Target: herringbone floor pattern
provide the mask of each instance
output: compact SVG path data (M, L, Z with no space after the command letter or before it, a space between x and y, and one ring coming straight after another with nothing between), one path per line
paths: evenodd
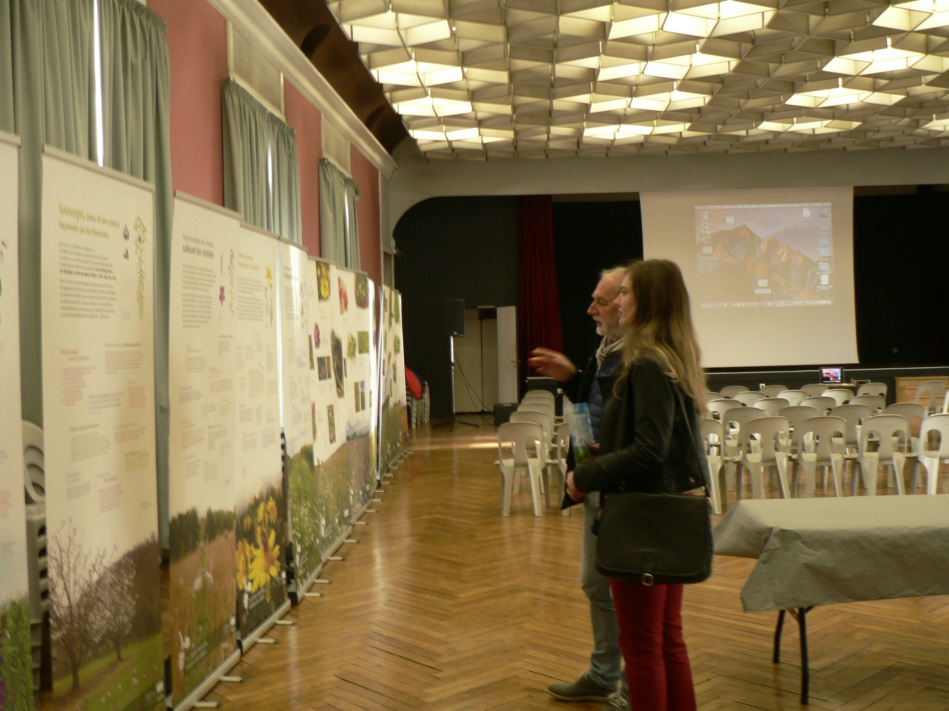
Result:
M557 703L545 690L550 682L571 679L586 668L591 641L587 609L578 581L581 514L563 517L551 509L541 518L531 515L528 490L515 495L510 518L501 517L494 428L485 421L479 430L423 430L412 439L415 452L384 486L375 509L353 533L358 542L342 546L343 562L328 562L322 575L332 583L316 586L325 596L306 599L287 615L297 625L274 627L270 634L279 644L253 646L232 673L242 675L244 683L219 683L208 697L229 709L437 711L598 710L601 705ZM831 606L814 610L808 617L811 666L811 709L894 711L949 709L949 597L933 597ZM774 613L742 613L738 596L754 562L720 556L712 580L686 591L685 621L700 709L800 709L798 638L793 620L785 626L782 664L770 662Z

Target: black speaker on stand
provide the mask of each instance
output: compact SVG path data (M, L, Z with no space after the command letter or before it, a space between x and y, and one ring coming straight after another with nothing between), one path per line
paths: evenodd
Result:
M456 423L476 428L480 428L479 424L457 420L455 410L455 352L454 341L455 337L465 337L465 301L461 299L444 299L443 303L444 315L444 334L449 338L450 350L451 380L451 418L449 423L453 430Z

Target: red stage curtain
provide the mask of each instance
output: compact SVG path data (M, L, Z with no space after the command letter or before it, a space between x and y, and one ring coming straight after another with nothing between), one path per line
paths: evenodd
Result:
M548 196L526 196L519 199L518 212L518 230L520 241L520 282L519 351L521 362L525 364L530 351L537 346L562 351L563 343L554 248L552 198Z

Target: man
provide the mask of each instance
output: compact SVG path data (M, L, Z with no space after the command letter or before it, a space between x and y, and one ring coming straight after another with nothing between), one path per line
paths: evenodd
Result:
M599 492L594 492L584 499L584 516L581 573L581 586L589 600L594 643L590 669L573 682L551 684L547 690L557 699L567 701L607 700L606 709L627 708L628 686L622 667L622 656L618 641L619 633L609 580L596 570L596 539L591 529L599 504ZM582 372L563 354L543 348L534 349L528 363L539 373L563 383L574 401L588 403L594 441L600 440L600 425L603 409L611 393L601 392L597 377L615 374L622 362L622 341L616 297L626 272L625 267L615 267L604 271L592 295L593 299L587 311L596 323L596 332L602 337L598 348Z

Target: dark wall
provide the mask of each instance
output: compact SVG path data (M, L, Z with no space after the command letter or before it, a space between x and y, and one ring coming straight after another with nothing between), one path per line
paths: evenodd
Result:
M517 305L519 290L519 244L517 234L517 199L504 197L474 197L470 198L434 198L416 205L401 218L394 232L398 251L396 265L396 287L402 292L405 364L430 384L432 417L445 418L451 416L451 387L450 340L445 329L444 299L463 299L467 308L486 305L497 306Z
M397 261L396 284L404 296L406 364L431 384L433 416L450 417L450 385L449 342L443 327L443 298L464 298L467 305L517 305L519 292L519 250L517 232L517 198L512 197L436 198L417 205L401 219L394 232L400 255ZM949 260L949 194L922 185L915 194L858 196L854 199L854 258L858 348L861 367L933 366L949 364L949 340L946 336L944 273ZM554 202L554 228L558 285L566 354L580 365L589 357L596 335L586 311L601 269L642 256L642 227L638 200L610 202Z
M593 321L586 312L592 300L591 296L603 269L623 264L634 258L642 258L643 249L640 204L636 199L613 202L555 202L553 208L558 287L565 354L581 367L592 352L597 339Z
M946 267L949 263L949 193L933 191L930 186L921 186L915 195L856 196L854 215L854 248L855 290L859 355L861 364L882 367L946 364L949 360L949 338L946 334L945 297Z

